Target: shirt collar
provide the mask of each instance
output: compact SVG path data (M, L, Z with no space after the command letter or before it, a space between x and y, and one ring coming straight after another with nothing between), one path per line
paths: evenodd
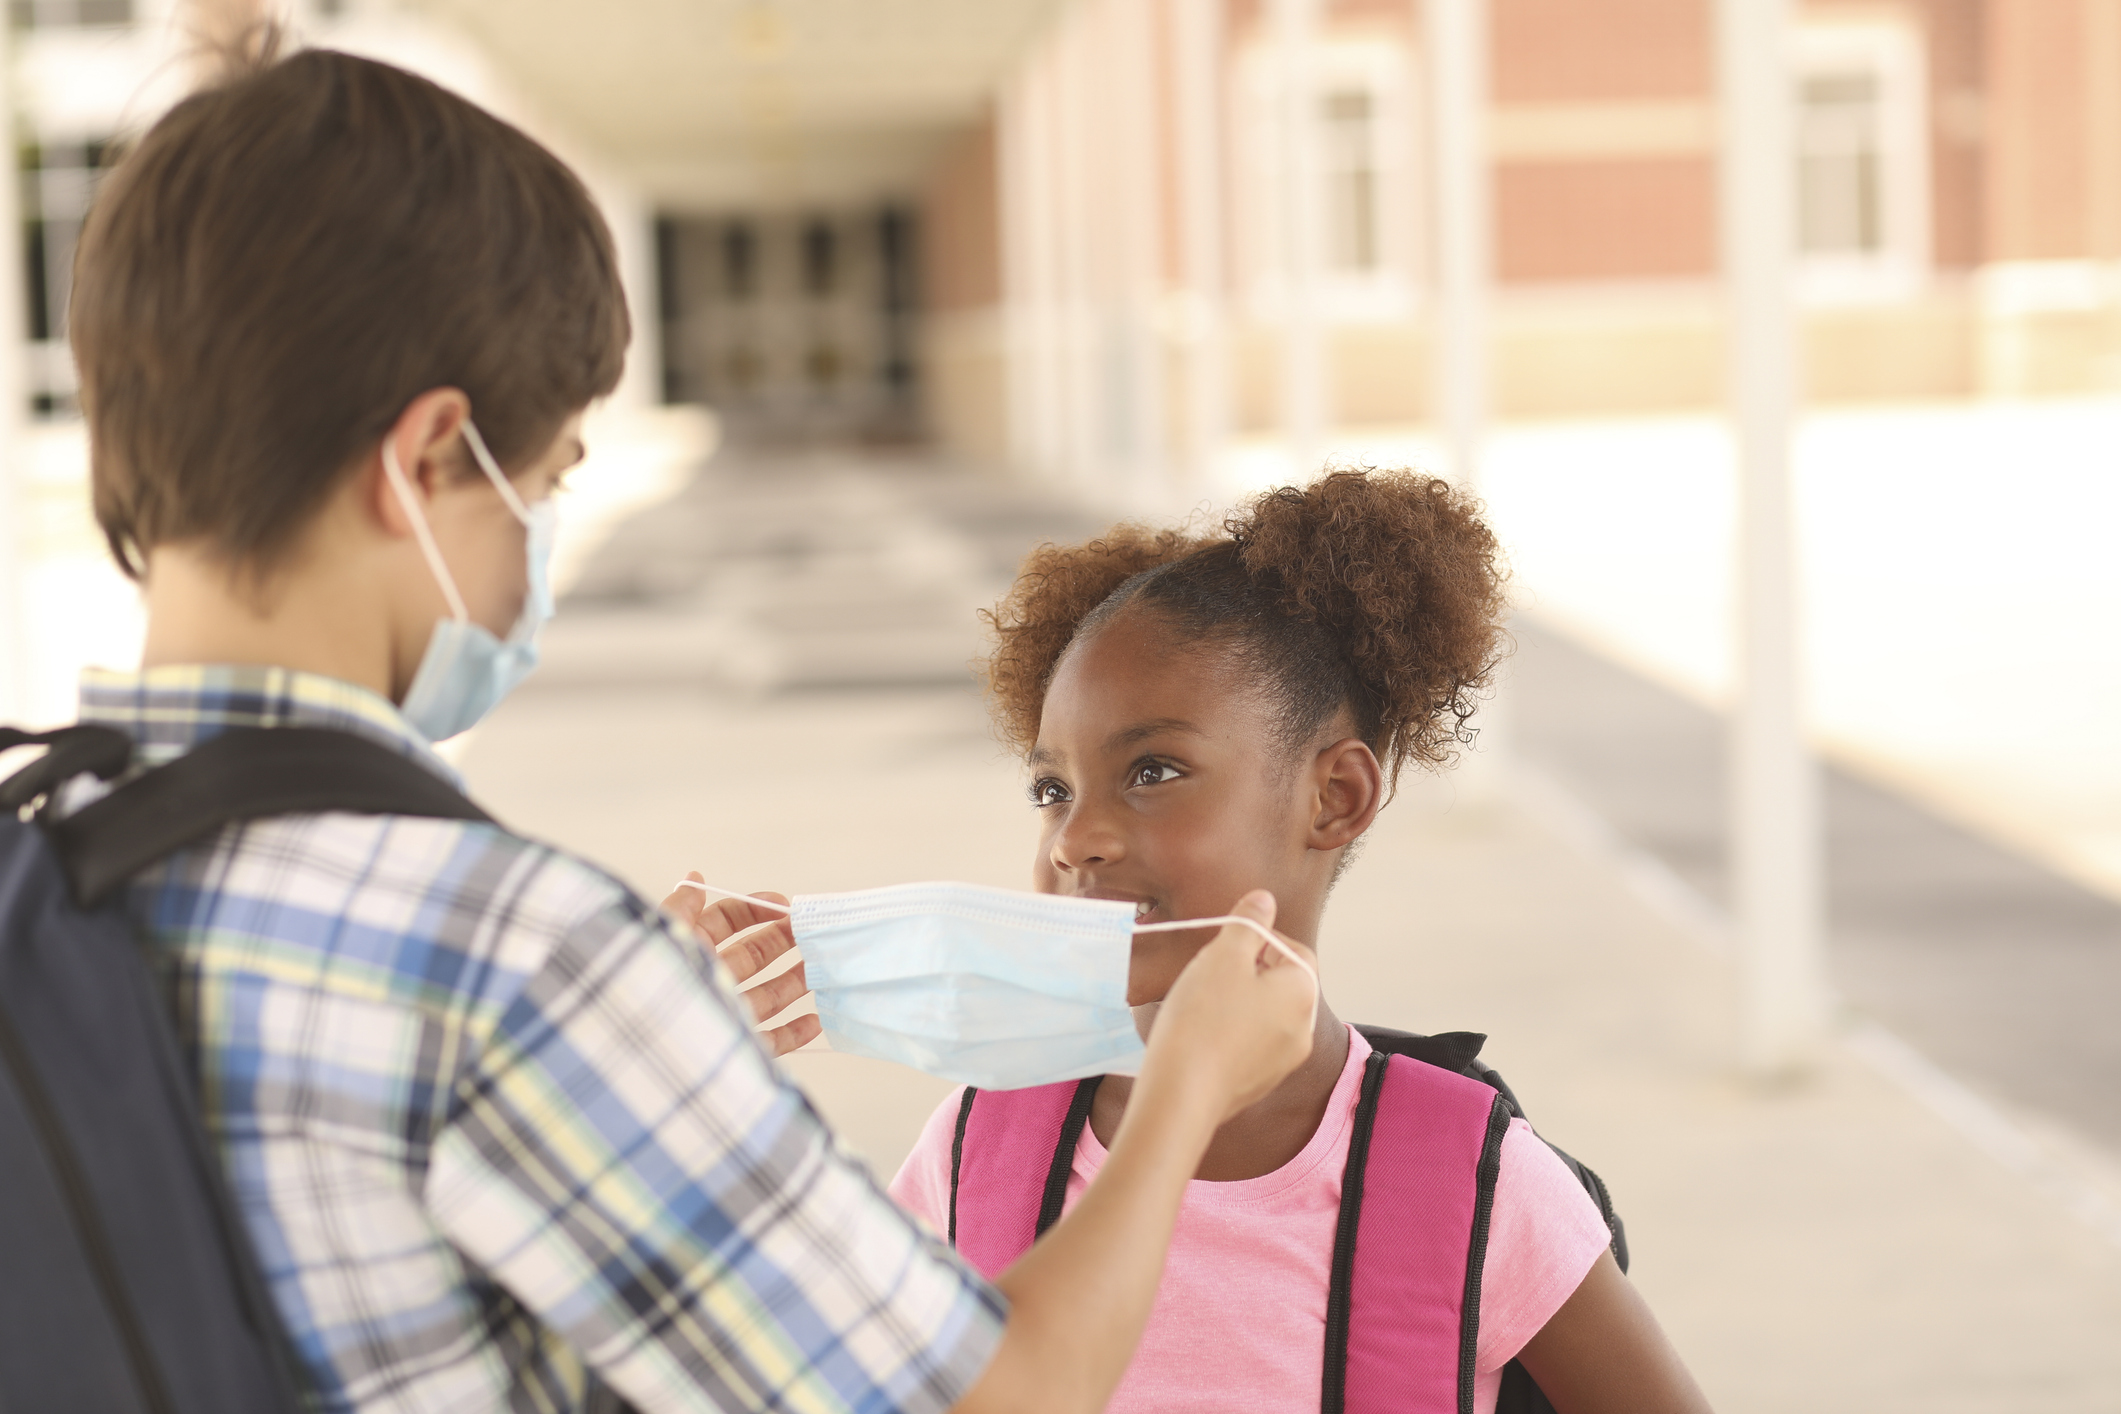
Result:
M463 779L386 699L363 687L318 674L271 666L171 664L131 671L92 668L84 671L80 686L80 720L125 731L136 742L136 760L143 766L160 765L232 727L319 727L346 731L394 748L461 790Z

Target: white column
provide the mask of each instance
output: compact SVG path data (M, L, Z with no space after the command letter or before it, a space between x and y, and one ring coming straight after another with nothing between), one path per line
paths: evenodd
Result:
M24 374L26 327L23 310L22 259L20 251L19 181L15 143L9 142L0 158L0 722L20 722L30 707L27 582L30 541L27 532L27 498L23 492L23 453L21 434L26 392ZM11 33L9 26L0 25L0 115L13 116Z
M1082 294L1085 265L1079 215L1083 207L1079 132L1081 110L1075 77L1079 6L1074 13L1064 13L1049 39L1046 67L1047 161L1050 165L1051 314L1049 319L1051 386L1056 474L1064 481L1075 482L1084 472L1087 440L1082 371Z
M1489 8L1487 0L1421 0L1429 95L1429 164L1433 202L1432 422L1443 443L1448 471L1464 488L1480 490L1481 456L1489 418L1491 349L1489 294L1492 278L1492 205L1487 111L1489 104ZM1506 660L1497 670L1495 694L1480 708L1476 748L1463 754L1454 773L1461 801L1490 805L1505 793L1510 734Z
M1166 393L1165 344L1158 315L1164 287L1163 233L1164 180L1155 7L1141 0L1106 0L1112 71L1107 122L1120 139L1113 143L1115 242L1113 349L1106 356L1117 361L1111 381L1123 444L1118 450L1118 504L1161 509L1169 493L1171 468Z
M1229 361L1225 304L1223 153L1225 43L1222 0L1173 0L1171 15L1172 87L1176 121L1177 173L1186 335L1186 426L1187 492L1196 494L1215 485L1231 422Z
M1718 0L1718 65L1722 104L1721 227L1728 310L1726 328L1731 413L1739 462L1739 688L1732 754L1731 863L1743 971L1742 1044L1747 1068L1766 1076L1802 1067L1822 1028L1824 1007L1820 813L1817 773L1802 736L1790 468L1799 356L1791 286L1795 229L1792 91L1786 61L1789 0Z
M1042 346L1047 342L1040 322L1044 296L1040 255L1039 184L1043 176L1037 63L1035 59L1021 64L1003 85L996 103L996 167L1000 246L1007 433L1006 448L1011 469L1020 474L1041 474L1048 470L1047 441L1044 431Z
M1067 394L1061 267L1061 165L1058 129L1058 84L1052 44L1048 43L1039 53L1027 83L1025 145L1018 158L1023 164L1022 246L1028 314L1026 329L1034 462L1046 477L1063 476L1068 459Z
M1277 128L1284 308L1281 355L1281 410L1284 438L1295 463L1295 480L1303 481L1318 471L1332 419L1326 335L1320 304L1323 198L1318 157L1319 102L1312 59L1321 0L1271 0L1270 16L1276 55Z
M1432 188L1435 202L1434 420L1446 448L1451 473L1465 486L1477 487L1489 402L1489 341L1488 290L1490 278L1491 222L1487 121L1488 91L1487 0L1425 0L1425 37L1429 54Z

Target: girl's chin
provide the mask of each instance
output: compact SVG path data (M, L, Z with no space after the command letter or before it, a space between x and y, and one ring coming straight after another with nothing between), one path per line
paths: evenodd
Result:
M1137 1033L1146 1044L1161 1004L1161 999L1130 1007Z

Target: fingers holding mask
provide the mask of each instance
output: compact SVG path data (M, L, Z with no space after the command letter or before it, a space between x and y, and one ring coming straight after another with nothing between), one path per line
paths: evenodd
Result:
M737 933L718 952L739 985L739 991L749 1007L755 1029L810 995L804 963L798 958L793 965L774 973L773 966L795 947L786 919L777 917L747 932ZM773 1055L782 1055L806 1045L821 1034L821 1021L814 1012L796 1016L781 1026L758 1033Z
M1193 957L1172 987L1149 1038L1152 1065L1161 1050L1177 1063L1210 1066L1227 1093L1227 1114L1242 1109L1270 1091L1310 1054L1318 996L1314 953L1304 945L1271 932L1275 906L1272 895L1260 890L1240 900L1230 914L1249 921L1229 924Z
M691 925L695 932L722 956L741 981L793 946L792 934L787 927L787 897L766 890L747 897L718 896L707 891L699 871L692 871L663 901L663 909ZM739 970L745 959L724 950L726 944L744 932L772 922L783 926L774 931L782 940L778 946L753 947L746 957L756 956L759 960L747 970Z
M690 925L698 937L717 955L748 1005L754 1026L759 1026L802 1000L809 991L803 963L764 977L795 948L784 896L766 891L747 898L714 897L688 883L703 882L696 870L664 900L665 909ZM759 1035L775 1056L800 1048L822 1034L817 1016L807 1013Z

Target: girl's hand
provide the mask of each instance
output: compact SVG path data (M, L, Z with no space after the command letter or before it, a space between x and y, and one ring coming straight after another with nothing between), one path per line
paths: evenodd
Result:
M755 1026L762 1024L809 994L803 962L768 980L744 986L795 947L787 915L779 910L757 906L744 899L713 898L700 890L680 886L662 901L663 909L688 924L702 941L719 955L750 1006ZM759 1035L773 1055L783 1055L807 1044L821 1035L821 1024L815 1014L806 1014ZM759 892L757 898L785 905L789 901L779 893ZM696 870L686 876L696 881L703 878Z

